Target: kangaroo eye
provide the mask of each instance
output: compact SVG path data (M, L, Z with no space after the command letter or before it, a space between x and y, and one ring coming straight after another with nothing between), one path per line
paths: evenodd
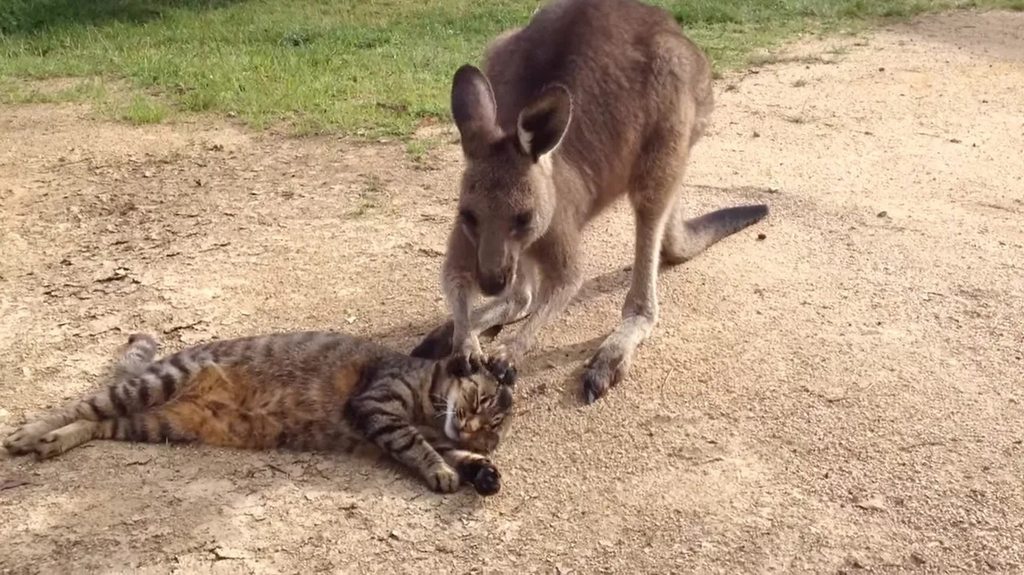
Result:
M459 216L463 223L467 226L471 228L475 228L477 224L477 219L475 215L469 210L464 209L459 211Z
M519 214L515 216L514 221L514 225L517 231L522 231L528 228L532 224L533 220L533 212L527 211Z

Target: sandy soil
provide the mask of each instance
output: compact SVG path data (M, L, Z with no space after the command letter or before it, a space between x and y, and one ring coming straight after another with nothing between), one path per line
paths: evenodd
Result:
M544 337L522 372L518 422L497 456L506 480L501 495L484 500L469 492L441 498L390 466L336 456L95 443L47 463L0 457L0 479L29 482L0 491L0 572L280 573L299 572L699 572L703 573L1020 572L1024 567L1024 425L1024 14L959 14L938 16L867 35L799 44L766 66L722 79L714 129L695 154L686 192L695 210L766 199L774 210L768 221L723 242L696 261L663 273L661 327L638 355L630 378L595 406L583 407L577 396L580 361L615 324L626 285L633 229L622 204L594 225L587 247L592 280L578 302ZM290 139L208 122L137 128L100 121L75 106L0 107L0 434L42 409L83 394L130 330L156 331L169 349L211 338L289 329L340 328L367 334L407 351L444 311L436 282L461 158L451 139L417 163L399 145L359 146L334 138Z

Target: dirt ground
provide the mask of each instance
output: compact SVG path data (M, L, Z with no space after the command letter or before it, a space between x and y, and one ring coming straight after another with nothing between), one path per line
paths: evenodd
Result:
M760 68L721 79L714 128L696 151L685 192L695 212L748 201L768 201L771 218L661 276L661 326L638 354L630 378L597 404L586 408L578 397L580 362L616 324L628 277L633 225L623 204L594 224L587 246L590 282L572 309L547 332L522 370L517 421L496 457L506 482L498 497L438 496L404 473L375 461L337 456L95 442L48 463L0 456L0 483L0 499L0 573L580 572L818 573L895 572L1022 572L1024 566L1024 152L1024 13L956 13L868 34L800 43ZM449 130L444 144L417 161L398 143L362 147L337 138L291 139L202 120L138 128L97 120L81 107L40 105L0 108L0 433L5 434L26 417L86 392L130 330L156 332L169 350L207 339L283 330L335 327L372 336L406 351L444 312L437 279L461 160Z

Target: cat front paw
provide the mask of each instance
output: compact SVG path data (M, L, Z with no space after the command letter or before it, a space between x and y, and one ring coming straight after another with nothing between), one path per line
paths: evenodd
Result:
M494 495L500 491L501 483L501 474L497 467L487 458L477 457L460 463L459 468L459 472L462 480L473 485L478 494L485 496Z
M486 461L481 466L472 482L477 493L484 496L489 496L499 493L501 486L501 474L497 467L493 465L490 461Z
M433 490L440 493L453 493L460 487L460 478L458 472L446 464L441 464L428 473L426 478L428 483Z

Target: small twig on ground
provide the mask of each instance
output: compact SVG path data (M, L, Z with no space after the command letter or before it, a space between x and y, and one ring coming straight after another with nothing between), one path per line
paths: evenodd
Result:
M282 468L276 465L271 463L266 463L266 467L274 471L287 476L291 476L288 472Z
M194 322L187 324L175 326L165 329L163 333L167 335L183 330L198 326L205 321L200 319Z
M32 483L28 481L19 479L7 479L3 480L0 480L0 491L4 491L6 490L28 485L32 485Z
M674 375L675 367L673 366L669 371L666 376L663 380L661 385L659 389L659 395L661 400L663 404L667 404L665 393L665 387L669 379Z
M905 452L925 447L943 446L946 445L946 441L937 441L933 440L931 441L926 441L914 443L901 447L900 450Z
M712 457L695 463L694 466L700 466L712 463L724 461L724 457L718 456Z
M219 242L214 244L209 247L199 250L198 254L199 253L204 253L216 250L217 249L225 247L230 245L232 243L229 241L224 242Z
M129 269L124 267L119 267L114 270L112 274L108 276L94 280L95 283L106 283L128 278Z

